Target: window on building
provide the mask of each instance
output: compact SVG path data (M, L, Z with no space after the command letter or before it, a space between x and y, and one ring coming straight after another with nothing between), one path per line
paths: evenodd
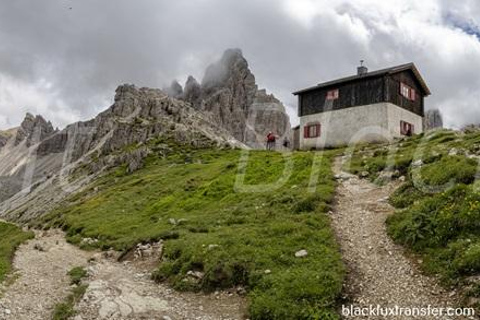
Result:
M318 123L308 123L304 128L304 138L316 138L320 136L321 132L321 125Z
M414 125L405 121L401 121L400 124L400 132L402 135L411 136L415 133L414 129Z
M339 90L337 89L333 89L335 90L331 90L327 92L327 100L335 100L339 98Z
M400 88L400 94L404 97L412 101L415 101L417 98L416 90L412 88L404 83L401 83Z

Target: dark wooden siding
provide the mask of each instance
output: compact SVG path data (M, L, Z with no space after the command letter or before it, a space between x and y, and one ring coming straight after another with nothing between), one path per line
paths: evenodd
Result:
M419 115L424 116L424 93L420 85L411 71L407 69L407 71L402 72L391 75L388 79L387 91L388 101L394 104L410 111ZM402 82L411 87L414 88L417 93L417 99L413 101L401 95L400 90L400 86Z
M424 97L425 93L410 69L396 74L388 74L356 80L322 88L302 93L298 95L299 116L304 116L319 113L330 110L337 110L351 107L360 106L384 102L390 102L394 104L424 117ZM407 98L402 96L400 92L400 85L402 82L415 89L417 93L417 97L416 101L412 101ZM332 101L326 101L327 92L335 89L339 89L339 98Z
M299 115L302 116L319 113L330 110L335 110L358 106L384 102L386 101L386 96L384 92L384 77L380 77L361 79L353 82L343 83L335 86L327 87L304 93L299 96ZM339 98L332 101L326 101L327 92L338 88L339 92Z

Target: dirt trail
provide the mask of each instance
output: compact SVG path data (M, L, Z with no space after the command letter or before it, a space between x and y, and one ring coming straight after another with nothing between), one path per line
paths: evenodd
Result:
M208 295L176 292L168 287L154 283L149 277L155 261L117 262L113 257L103 253L86 252L67 243L61 231L38 232L36 238L18 248L14 261L15 273L12 277L11 284L3 288L0 300L0 319L17 320L42 320L51 319L54 306L65 299L71 289L67 272L77 266L85 266L90 274L86 282L89 286L83 299L75 308L79 311L73 320L90 319L155 319L168 320L191 319L207 320L226 319L242 319L246 300L234 293L230 294L225 292Z
M386 232L385 220L394 210L387 202L388 197L399 184L394 183L381 187L342 171L342 158L337 158L334 168L334 172L339 183L336 207L332 216L332 224L340 243L343 256L349 271L345 290L354 307L367 307L371 305L385 307L426 307L430 305L434 307L456 307L454 293L447 292L436 283L434 279L421 274L414 264L405 257L403 250L400 246L394 244ZM387 317L391 319L412 319L406 317ZM370 319L385 319L385 317L366 317ZM426 316L421 319L435 319ZM451 319L445 316L440 319Z
M86 319L90 320L99 319L163 319L167 320L188 319L210 320L223 319L242 319L244 300L235 294L219 293L206 296L201 294L185 293L179 293L163 285L159 285L151 281L148 270L141 270L136 266L130 263L115 263L105 260L89 267L90 279L90 285L84 298L77 307L79 312L75 320Z
M19 247L14 260L14 266L15 272L7 282L12 281L14 282L5 288L1 295L0 304L0 319L23 320L51 319L52 311L55 305L63 300L70 292L68 272L72 267L86 265L91 254L80 250L65 242L63 234L57 230L43 233L38 232L35 239Z

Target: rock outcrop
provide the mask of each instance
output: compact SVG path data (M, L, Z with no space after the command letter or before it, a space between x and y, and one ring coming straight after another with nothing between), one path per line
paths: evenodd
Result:
M113 105L92 120L72 124L62 130L51 133L50 124L41 118L28 115L21 128L22 132L15 137L21 143L9 145L8 150L0 151L0 185L0 212L3 218L18 221L28 221L50 210L68 195L79 190L89 182L110 168L125 165L127 174L142 168L146 156L153 154L162 157L172 153L185 153L191 148L216 147L224 148L247 147L238 141L226 130L217 124L211 116L195 109L187 102L175 99L158 89L138 88L133 85L123 85L117 88ZM40 132L41 142L28 145L22 142L32 136L31 132Z
M217 123L227 130L238 140L252 147L263 147L265 137L270 130L279 136L290 136L290 123L289 118L282 103L272 95L268 95L265 90L259 90L254 76L249 68L247 60L243 56L242 51L238 49L228 49L220 60L208 67L202 81L201 85L191 76L187 81L183 98L195 108L208 113L214 118Z
M43 117L39 115L35 116L27 112L26 116L18 129L16 133L15 144L17 145L24 141L26 141L27 146L30 146L39 142L52 135L55 131L51 123L46 121Z
M439 128L443 128L443 118L441 112L437 109L433 109L426 111L424 119L424 130L430 130Z
M0 151L14 136L15 138L18 128L14 128L4 131L0 131Z
M122 85L117 88L114 103L110 108L89 121L76 123L44 140L38 147L38 154L45 155L53 153L65 152L69 146L73 162L96 148L100 155L106 155L116 151L126 146L145 143L151 138L168 135L181 144L185 143L201 147L205 144L222 145L235 144L240 145L227 130L220 127L209 117L193 109L188 103L172 98L160 89L138 88L133 85Z
M200 109L201 103L202 90L201 86L195 78L191 76L189 76L187 80L185 85L183 99L191 103L192 107L196 109Z
M164 92L168 94L170 96L177 99L182 97L183 95L183 90L182 86L178 83L179 82L175 80L171 83L170 87L164 89Z
M113 105L93 119L72 124L60 131L53 129L52 125L40 116L27 115L15 134L8 137L0 134L0 183L3 187L0 193L0 216L16 221L29 221L50 210L70 194L79 190L111 167L124 166L128 174L143 167L145 158L152 154L162 157L172 153L183 153L187 160L189 148L217 147L230 148L262 147L267 131L273 131L279 136L290 135L289 119L281 102L264 90L259 90L254 76L240 50L227 50L220 61L210 66L206 72L201 84L191 76L183 89L175 80L166 92L159 89L139 88L132 85L122 85L117 88Z

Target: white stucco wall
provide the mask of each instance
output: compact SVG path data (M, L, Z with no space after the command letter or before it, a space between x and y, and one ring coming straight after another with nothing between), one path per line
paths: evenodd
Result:
M414 125L414 134L418 134L423 132L423 118L416 114L392 104L388 104L387 108L388 116L388 123L389 123L388 127L391 134L395 137L401 137L400 128L400 121L405 121Z
M300 118L300 143L301 149L308 150L314 148L321 148L325 147L346 145L355 142L374 142L401 136L400 131L400 121L405 121L414 124L415 128L415 133L421 133L423 130L421 117L409 111L390 103L379 103L370 105L354 107L306 116ZM318 122L321 124L321 136L318 138L304 138L304 128L306 124Z

